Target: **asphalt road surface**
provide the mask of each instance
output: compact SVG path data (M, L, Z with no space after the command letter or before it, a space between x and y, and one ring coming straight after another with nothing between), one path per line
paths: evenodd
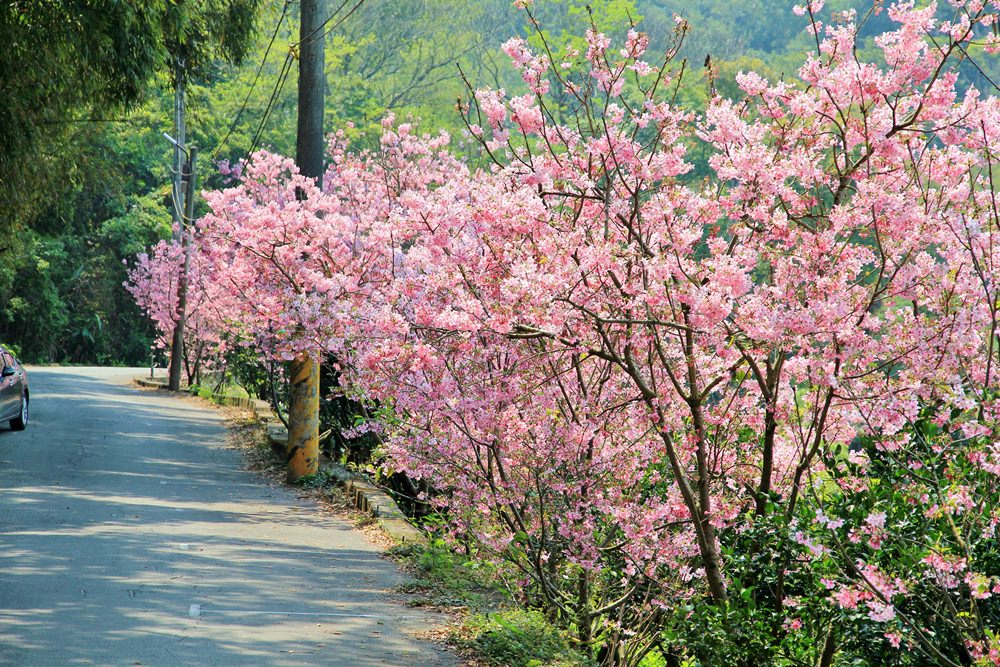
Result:
M404 606L389 591L404 579L361 535L284 488L276 487L241 469L240 453L226 449L219 413L194 402L128 386L129 379L142 373L138 369L30 368L31 418L26 432L12 432L0 424L0 665L162 665L345 665L453 665L455 660L435 646L412 635L442 619Z

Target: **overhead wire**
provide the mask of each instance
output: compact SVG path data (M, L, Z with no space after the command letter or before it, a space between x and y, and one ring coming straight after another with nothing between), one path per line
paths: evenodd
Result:
M286 57L280 73L273 89L267 106L255 132L248 150L243 160L247 161L260 145L260 141L267 123L274 109L283 89L285 83L291 70L291 65L294 60L291 50Z
M260 64L249 89L238 112L230 125L226 135L218 145L212 156L211 161L214 162L237 126L248 103L251 96L254 91L283 22L287 15L291 0L285 0L281 14L273 31Z
M359 0L353 8L345 15L324 32L318 39L322 40L351 16L364 4L365 0ZM317 29L320 29L330 21L335 15L334 14Z
M340 13L350 0L343 0L339 6L334 11L325 21L299 40L295 45L299 46L303 44L308 44L311 37L321 30L334 18Z
M259 148L261 139L267 123L279 99L291 69L292 62L298 59L298 49L304 44L308 45L318 40L322 40L351 16L364 4L365 0L359 0L350 10L331 25L330 24L348 4L350 0L343 0L336 10L321 24L299 41L291 45L280 73L271 94L268 104L255 132L248 150L243 161L248 161L251 155ZM329 27L317 37L313 36L329 25ZM285 11L290 1L286 0Z

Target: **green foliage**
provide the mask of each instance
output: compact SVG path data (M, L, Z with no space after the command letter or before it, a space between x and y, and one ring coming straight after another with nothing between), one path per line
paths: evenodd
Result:
M167 66L173 81L207 79L211 77L220 60L240 64L250 52L260 0L182 0L168 3L161 15L161 27L164 38Z
M853 632L844 636L844 654L858 660L869 657L880 664L925 665L945 663L925 658L919 650L900 655L883 635L897 630L906 640L926 650L931 647L956 664L970 664L969 642L983 642L995 647L992 629L1000 625L1000 600L990 592L991 578L1000 572L1000 551L995 534L1000 502L1000 482L989 464L995 448L990 434L973 435L983 415L974 407L966 411L924 404L918 418L904 427L905 444L897 448L872 437L859 439L860 456L849 457L843 452L829 452L826 463L828 484L813 497L809 512L838 522L839 527L817 532L816 539L827 547L820 565L847 583L859 585L860 575L847 564L865 564L908 583L906 595L893 598L898 616L887 623L873 623L863 609L841 611ZM930 558L963 563L960 577L948 584L929 566ZM870 518L875 515L884 528L871 537ZM866 483L863 492L857 487L859 478ZM993 399L987 394L980 399L987 404ZM851 534L864 536L860 539L849 539Z
M661 638L662 645L674 659L698 665L731 665L735 667L812 665L818 664L825 640L836 620L836 615L826 600L826 590L819 582L825 570L810 566L811 556L805 547L792 539L777 499L769 503L763 516L746 516L740 530L728 529L721 532L723 554L729 574L730 602L725 606L716 605L706 600L692 599L689 604L673 610L673 617L665 624ZM789 619L795 619L797 627L789 626Z
M6 303L0 327L5 340L16 341L21 348L21 353L26 361L49 360L57 356L53 332L63 332L69 325L69 312L61 298L53 277L52 260L58 262L65 257L61 244L36 242L32 239L26 246L27 256L12 267L12 279L7 292L13 294Z
M335 474L329 469L320 469L316 472L301 476L294 482L298 486L309 489L325 489L329 488L335 484L336 478Z
M674 664L790 667L817 664L828 645L836 652L835 666L891 665L921 667L942 664L974 664L966 647L973 641L996 647L992 629L1000 622L1000 602L987 589L1000 566L1000 551L993 533L1000 496L996 475L978 464L993 453L991 437L963 435L963 428L975 429L976 410L941 413L939 406L924 406L918 419L905 427L906 445L887 447L876 438L859 439L852 454L839 444L824 453L824 471L797 507L793 524L786 523L787 500L775 495L768 500L762 516L744 516L739 528L719 531L729 579L730 600L724 607L696 598L676 610L661 628L661 646ZM870 591L874 576L871 567L891 581L905 581L905 594L890 594L895 610L893 619L876 620L866 603L844 604L835 600L837 593ZM930 557L961 561L967 580L946 584L927 566ZM889 639L894 633L912 648L901 652ZM963 501L974 505L968 512L961 509ZM948 661L936 659L936 651Z
M169 106L161 96L126 118L126 113L149 91L156 72L181 57L191 75L210 76L217 70L216 57L237 61L247 52L258 0L197 0L139 3L112 1L10 2L0 9L0 114L0 200L10 241L0 256L0 340L20 346L27 361L58 361L78 363L148 363L153 331L122 286L126 278L123 262L170 233L168 203L169 147L159 134L169 127Z
M114 198L96 202L84 183L75 194L80 205L55 208L44 216L38 230L22 233L0 274L0 339L20 345L25 359L30 362L68 361L74 363L148 363L153 331L148 322L121 286L126 278L126 268L121 258L133 256L169 233L169 216L156 196L129 197L117 192ZM103 220L97 216L114 215ZM58 233L61 228L72 233Z
M195 384L190 386L188 390L190 394L204 399L211 400L213 397L213 391L208 387Z
M405 587L406 592L418 594L413 604L440 607L454 607L481 610L495 606L503 599L497 572L489 565L469 554L458 554L442 539L434 534L434 522L440 520L430 516L425 522L425 526L430 526L430 535L426 543L399 546L390 551L390 556L402 563L414 576L415 582Z
M136 3L119 0L67 0L60 2L17 1L0 4L0 88L0 202L8 230L38 211L46 203L45 190L58 189L65 176L64 137L70 132L88 131L92 117L115 116L138 103L158 66L163 62L159 17L166 5L163 0Z
M572 649L566 636L537 611L518 610L497 612L472 617L467 624L475 636L471 643L479 656L490 665L509 667L586 667L594 663Z
M229 340L226 353L222 363L222 382L231 381L240 387L251 397L271 401L272 374L281 370L272 365L264 365L261 361L260 355L251 348L244 345L238 340ZM277 380L274 384L275 388L283 386L283 382ZM283 395L280 399L284 400Z
M542 34L538 35L533 27L525 26L529 44L538 51L544 48L542 40L558 53L563 54L570 50L585 54L587 47L585 30L592 26L620 41L632 24L641 24L643 13L636 0L551 0L537 3L533 8L533 12L540 25Z

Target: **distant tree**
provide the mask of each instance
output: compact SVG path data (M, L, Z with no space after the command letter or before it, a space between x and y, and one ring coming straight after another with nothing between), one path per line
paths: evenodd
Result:
M61 177L57 156L37 154L45 141L78 129L92 119L113 116L137 103L163 58L160 17L165 7L163 0L139 3L116 0L66 0L59 2L36 2L17 0L0 5L0 138L0 201L6 225L16 224L44 204L46 186Z
M186 64L181 78L205 85L217 80L253 48L252 31L258 0L120 2L16 2L0 5L0 149L0 203L6 240L0 243L0 340L17 347L27 360L93 363L147 362L153 330L121 285L126 276L121 257L132 256L169 234L169 147L159 133L169 127L169 92L160 98L155 91L172 88L181 59Z

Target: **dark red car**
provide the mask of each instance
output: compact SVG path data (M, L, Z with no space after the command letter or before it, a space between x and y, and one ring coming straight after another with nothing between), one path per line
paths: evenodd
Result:
M29 394L27 373L13 354L5 348L0 347L0 394L0 421L9 421L11 430L20 431L26 428L29 416Z

